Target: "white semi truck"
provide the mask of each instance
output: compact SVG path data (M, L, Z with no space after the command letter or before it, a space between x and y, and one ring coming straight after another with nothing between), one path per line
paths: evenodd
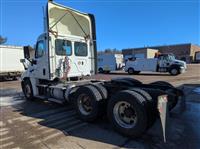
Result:
M99 54L98 57L97 61L98 71L100 73L105 73L103 72L109 73L110 71L114 71L122 69L124 67L124 63L123 56L122 54L109 54L105 53L103 54Z
M5 80L12 79L14 80L21 76L21 75L24 70L23 66L21 65L20 60L21 59L24 57L23 47L19 46L1 45L0 46L0 80Z
M46 32L40 35L37 40L35 51L35 55L33 59L29 59L29 48L25 48L25 58L31 63L26 67L26 71L22 75L22 88L26 99L31 100L36 99L47 100L59 103L69 102L73 104L79 117L84 121L93 121L106 113L111 124L117 131L127 136L138 137L150 127L155 121L156 117L165 110L167 102L167 108L172 109L183 95L182 91L173 87L170 83L160 81L149 84L144 84L137 80L130 78L116 78L109 81L87 79L86 81L83 77L93 75L96 73L97 65L96 36L94 15L83 13L73 9L49 1L47 5L46 24ZM76 81L74 78L81 79ZM21 62L25 62L25 60L21 60Z
M186 71L187 67L185 62L180 60L175 59L175 56L172 54L160 54L156 57L158 58L151 58L147 59L143 58L133 58L126 61L125 70L127 72L130 74L138 74L142 71L160 72L167 72L171 74L172 75L177 75L182 73Z

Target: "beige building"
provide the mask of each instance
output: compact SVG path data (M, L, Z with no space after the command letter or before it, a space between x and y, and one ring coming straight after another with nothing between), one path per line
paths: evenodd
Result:
M132 49L125 50L125 53L123 49L122 51L123 56L124 54L125 59L129 58L130 57L145 58L154 58L156 52L157 54L158 50L157 49L143 48L139 48L137 49L132 50Z
M128 55L135 53L140 54L145 54L152 50L148 50L150 49L157 50L162 53L173 53L176 57L178 59L186 61L188 63L196 62L195 61L195 54L199 52L200 50L200 46L188 43L186 44L169 45L159 46L154 46L142 48L135 48L123 49L122 52L125 58ZM149 53L152 53L153 55L154 51L153 51Z

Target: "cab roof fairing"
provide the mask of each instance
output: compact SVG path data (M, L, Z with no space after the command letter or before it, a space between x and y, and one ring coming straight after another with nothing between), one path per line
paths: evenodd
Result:
M91 14L83 13L81 12L68 7L63 6L59 4L57 4L53 2L48 2L47 7L47 32L50 33L54 34L55 32L58 36L59 34L72 35L87 38L93 38L92 33L92 25L91 27L92 22L91 18Z

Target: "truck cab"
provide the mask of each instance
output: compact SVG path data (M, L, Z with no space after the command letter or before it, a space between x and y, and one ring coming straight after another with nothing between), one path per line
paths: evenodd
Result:
M182 73L187 69L186 62L179 60L177 60L173 54L161 54L158 56L158 60L157 71L160 72L168 72L172 75L176 75Z
M38 37L35 48L35 53L34 58L30 60L31 64L26 71L22 76L22 79L27 77L29 78L49 80L60 79L68 79L76 77L80 77L89 76L95 74L96 62L96 47L95 24L93 15L89 14L82 13L67 7L62 6L52 2L48 2L47 7L47 13L45 19L45 32Z
M143 84L139 81L132 78L116 78L109 81L102 80L86 79L75 81L70 79L74 77L82 77L95 74L96 72L96 40L94 16L90 14L83 13L67 7L49 1L47 5L47 11L45 21L45 32L38 37L34 51L34 55L32 59L28 48L24 48L24 53L26 60L22 60L23 63L29 61L25 71L22 76L22 82L21 80L22 89L27 100L39 99L51 101L61 104L67 102L72 103L80 119L90 122L95 120L104 114L108 112L108 117L111 123L116 130L124 135L136 137L139 136L154 123L157 115L157 106L163 109L171 109L176 105L177 101L181 95L181 92L168 83L161 81L150 84ZM162 114L164 115L161 120L165 121L166 114ZM167 110L161 110L160 115Z

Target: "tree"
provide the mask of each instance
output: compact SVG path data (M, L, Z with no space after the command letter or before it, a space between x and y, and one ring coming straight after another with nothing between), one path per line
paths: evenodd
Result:
M7 38L6 37L2 37L0 34L0 44L3 44L7 42Z

